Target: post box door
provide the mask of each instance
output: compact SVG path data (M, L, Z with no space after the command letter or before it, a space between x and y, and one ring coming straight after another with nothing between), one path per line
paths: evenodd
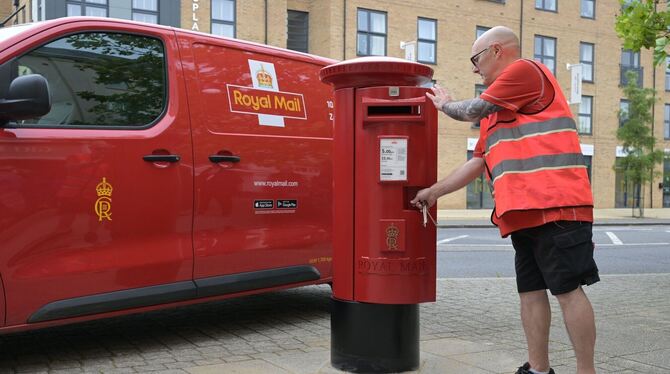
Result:
M419 189L432 185L436 179L436 109L425 95L426 89L417 87L371 87L357 90L355 98L355 182L354 285L355 301L388 304L410 304L435 300L435 268L436 228L432 223L424 228L422 212L408 204ZM434 217L437 210L433 207L431 213Z

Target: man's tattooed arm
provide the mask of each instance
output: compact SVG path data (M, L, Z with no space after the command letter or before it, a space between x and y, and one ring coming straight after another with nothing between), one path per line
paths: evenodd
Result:
M448 115L454 119L461 121L475 122L480 120L493 113L503 110L504 108L488 102L479 98L474 98L474 99L459 101L452 101L443 105L442 110Z

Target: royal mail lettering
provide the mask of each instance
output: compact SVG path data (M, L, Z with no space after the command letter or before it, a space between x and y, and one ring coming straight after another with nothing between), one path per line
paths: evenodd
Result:
M302 95L288 92L278 91L271 91L241 86L227 85L231 111L243 113L273 115L293 118L306 119L306 113L304 107L304 100Z

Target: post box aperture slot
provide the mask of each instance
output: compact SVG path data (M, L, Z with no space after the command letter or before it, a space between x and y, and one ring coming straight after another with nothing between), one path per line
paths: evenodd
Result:
M398 99L394 100L367 98L363 98L362 104L363 123L395 122L401 122L424 123L424 118L426 101L426 97L414 97L416 98Z
M367 108L367 117L380 116L419 116L421 113L421 105L408 105L386 106L381 106L369 105Z

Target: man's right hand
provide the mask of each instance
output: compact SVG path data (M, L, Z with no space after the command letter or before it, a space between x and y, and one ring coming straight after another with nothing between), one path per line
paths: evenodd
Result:
M437 202L437 198L432 191L431 188L426 188L419 191L415 197L409 203L413 205L418 209L422 209L424 204L429 208L433 206Z

